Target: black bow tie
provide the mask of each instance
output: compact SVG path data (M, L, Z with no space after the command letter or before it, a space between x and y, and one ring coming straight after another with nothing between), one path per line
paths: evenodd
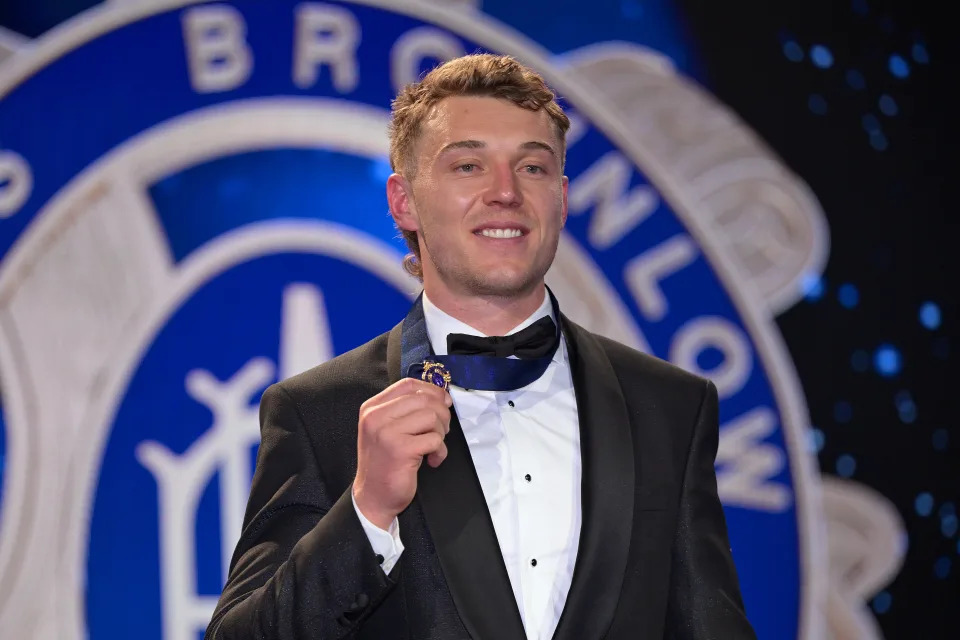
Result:
M552 353L557 339L556 327L551 317L545 316L523 330L507 336L482 337L465 334L449 334L447 338L448 354L453 355L481 355L505 358L514 355L521 359L540 358Z

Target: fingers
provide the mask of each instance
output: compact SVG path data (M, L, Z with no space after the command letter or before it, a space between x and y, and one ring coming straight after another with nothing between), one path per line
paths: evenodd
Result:
M442 443L440 447L436 450L427 454L427 461L430 466L436 468L445 460L448 454L448 451L445 443Z
M442 435L435 432L428 433L415 436L410 439L408 453L411 458L420 458L424 456L428 456L428 463L435 467L447 457L447 448Z
M432 409L424 409L408 415L401 421L394 421L389 428L380 429L372 434L376 441L385 443L392 447L399 447L422 435L437 434L442 440L449 431L449 416L445 417L438 416Z
M434 397L443 402L448 406L452 406L452 400L446 390L424 381L411 378L403 378L372 398L377 405L395 398L419 393L425 394L429 397Z
M432 411L440 418L449 422L450 410L445 404L439 404L435 398L419 394L394 399L377 408L375 412L381 414L384 418L397 420L405 418L410 415L428 409Z
M361 413L362 420L368 429L375 432L389 424L395 425L390 429L409 434L422 433L433 428L427 423L432 423L434 418L441 423L441 433L449 432L450 410L446 403L439 402L435 394L415 393L394 398L381 404L363 409Z
M424 456L430 456L427 462L436 467L448 456L444 440L449 430L450 415L448 410L441 408L445 416L438 416L435 408L428 407L410 413L400 420L390 420L381 428L374 427L368 436L370 444L387 453L387 458L397 461L405 460L409 462L415 461L418 467Z

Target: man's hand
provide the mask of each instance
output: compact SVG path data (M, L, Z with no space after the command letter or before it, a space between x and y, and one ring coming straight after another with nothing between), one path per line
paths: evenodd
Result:
M437 467L448 456L444 439L449 430L451 398L448 392L429 383L406 377L364 402L359 411L358 445L358 467L354 485L354 497L357 507L369 521L382 529L387 529L394 518L410 504L416 492L418 470L425 455L431 467Z

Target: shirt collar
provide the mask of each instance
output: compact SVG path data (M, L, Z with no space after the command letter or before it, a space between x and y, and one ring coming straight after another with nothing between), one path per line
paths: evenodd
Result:
M436 355L447 355L447 335L453 333L459 333L476 336L487 337L484 333L461 321L451 316L432 303L424 292L422 296L422 303L427 332L433 350ZM556 324L558 321L554 314L553 306L548 295L544 292L544 300L536 310L522 322L504 335L510 335L527 327L544 316L550 316ZM553 361L558 362L562 360L563 349L559 348L553 354Z

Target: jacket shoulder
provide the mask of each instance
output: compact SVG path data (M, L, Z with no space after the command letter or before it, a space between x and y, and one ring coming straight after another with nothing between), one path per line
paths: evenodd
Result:
M375 388L378 382L385 381L388 376L386 359L389 332L380 335L366 343L278 383L280 387L296 400L317 395L348 393L357 388Z
M622 384L626 386L640 385L660 391L661 393L702 396L709 381L704 377L697 375L658 357L645 353L604 336L590 333L602 347Z
M380 335L366 343L314 367L272 385L265 391L264 396L273 395L286 396L295 406L302 420L309 427L342 423L347 419L352 425L351 433L355 434L356 418L360 405L365 401L385 388L389 379L387 361L388 332Z

